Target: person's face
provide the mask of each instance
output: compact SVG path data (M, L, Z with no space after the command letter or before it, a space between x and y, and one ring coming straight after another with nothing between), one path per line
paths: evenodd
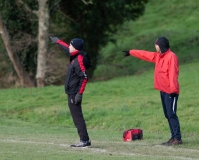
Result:
M155 45L156 51L160 53L161 53L160 47L156 44Z
M71 53L77 50L70 44L69 47L69 52Z

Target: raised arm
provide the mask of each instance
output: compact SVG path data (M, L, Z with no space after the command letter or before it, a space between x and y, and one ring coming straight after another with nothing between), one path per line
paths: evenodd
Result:
M56 37L50 37L50 38L52 42L52 43L56 43L57 44L65 51L66 55L70 57L69 49L69 45Z
M130 50L128 51L123 51L121 52L125 52L125 56L130 56L130 55L135 57L146 61L155 63L156 62L156 58L158 55L158 53L156 52L151 52L143 50Z

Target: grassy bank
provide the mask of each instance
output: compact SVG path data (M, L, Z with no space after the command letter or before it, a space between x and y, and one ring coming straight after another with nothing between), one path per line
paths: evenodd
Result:
M0 142L1 154L4 159L63 159L68 156L72 159L106 159L130 159L134 158L139 159L186 159L190 158L195 159L199 158L198 143L199 128L198 107L199 102L198 98L199 94L198 87L199 67L198 63L190 63L192 64L181 65L179 81L181 86L181 92L178 103L178 114L180 121L184 144L180 146L170 147L163 147L159 146L160 142L167 140L170 136L168 126L162 110L159 96L159 92L153 89L153 69L140 75L116 78L109 81L90 83L89 82L84 94L83 105L84 114L92 142L93 148L86 150L74 150L68 146L78 140L78 137L71 118L67 105L67 98L64 92L64 86L53 86L42 88L28 88L0 90L0 124L1 128L0 133ZM122 134L125 129L133 128L138 127L144 130L144 140L127 143L122 142Z
M140 75L116 78L112 80L102 82L88 83L87 87L84 94L83 104L83 108L88 125L89 128L98 128L123 129L131 127L143 127L152 132L156 132L158 130L167 130L167 124L163 116L159 94L159 92L154 90L153 85L153 70L152 70ZM1 106L0 111L1 117L13 119L19 119L28 122L49 124L62 125L70 127L73 125L67 105L67 97L64 91L64 86L49 86L51 87L39 88L31 88L11 89L1 90L0 94L1 100L0 104ZM191 63L193 64L182 65L180 68L180 75L179 79L181 86L181 93L179 99L179 119L183 118L186 123L182 123L182 127L184 131L189 132L188 127L197 132L195 128L196 124L191 124L192 120L196 122L198 112L193 110L199 105L198 97L199 93L197 89L199 85L197 82L199 74L198 69L198 63Z
M194 0L186 1L188 0L167 0L163 1L151 0L146 4L146 7L144 15L134 22L134 21L127 22L120 27L117 34L112 35L117 41L114 43L109 42L108 45L102 48L100 54L99 60L99 64L95 73L95 78L100 80L101 79L111 78L116 76L136 74L134 73L138 72L142 72L154 66L150 63L142 61L135 58L124 58L122 50L139 49L152 51L156 51L154 45L155 41L158 37L165 36L169 39L170 43L171 50L176 53L179 58L180 64L188 63L199 60L199 54L198 50L199 40L199 24L198 19L199 13L197 9L199 7L199 3Z

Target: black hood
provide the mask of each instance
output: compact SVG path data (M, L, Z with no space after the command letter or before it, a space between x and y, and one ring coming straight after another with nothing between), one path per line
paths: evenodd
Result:
M83 61L86 68L87 69L91 67L92 66L90 57L89 56L86 52L82 51L80 51L79 54L80 54L84 57Z
M86 69L90 68L92 65L91 60L88 54L82 50L80 51L79 51L72 56L70 56L70 62L79 55L82 55L84 57L83 60L84 65Z
M161 53L163 53L167 52L170 47L169 44L169 40L165 37L161 37L157 39L155 43L160 47Z

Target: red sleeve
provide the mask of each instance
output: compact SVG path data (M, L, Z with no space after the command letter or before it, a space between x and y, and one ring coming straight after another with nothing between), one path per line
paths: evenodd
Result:
M68 48L69 46L69 45L61 40L58 40L57 43Z
M80 82L80 86L79 93L82 94L83 94L84 91L88 80L87 77L87 75L85 71L86 71L83 61L83 56L82 55L78 55L78 62L80 69L78 75L81 79Z
M158 56L158 52L151 52L143 50L130 50L129 52L131 56L133 56L146 61L155 63L156 61L156 57Z
M179 88L178 79L179 72L178 61L177 57L174 55L170 58L169 71L169 76L170 88L170 92L173 93L178 93Z
M71 56L69 52L69 45L61 40L58 40L57 43L61 48L65 51L66 55L70 57Z

